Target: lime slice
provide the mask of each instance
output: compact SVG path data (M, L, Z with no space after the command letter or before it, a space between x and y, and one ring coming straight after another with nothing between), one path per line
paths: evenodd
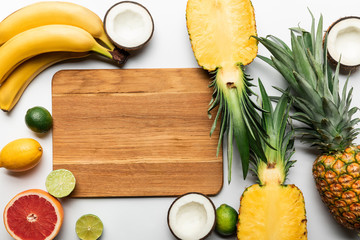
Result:
M63 169L59 169L53 171L47 176L45 184L47 191L53 196L59 198L65 197L69 195L74 189L75 188L76 180L74 176L69 170Z
M102 234L103 230L103 224L99 217L95 215L91 214L87 214L82 216L77 220L76 224L76 228L75 228L77 236L82 240L95 240L99 238Z

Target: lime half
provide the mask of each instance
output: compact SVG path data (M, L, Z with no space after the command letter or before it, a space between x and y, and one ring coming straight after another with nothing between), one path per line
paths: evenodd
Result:
M47 176L45 184L47 191L53 196L59 198L65 197L69 195L74 189L75 188L76 180L74 176L71 171L64 169L58 169L53 171Z
M216 224L215 229L220 235L225 236L229 236L235 234L236 230L236 226L238 218L238 215L236 210L232 207L226 204L221 204L216 210Z
M77 236L82 240L95 240L99 238L102 234L103 230L103 224L99 217L95 215L91 214L87 214L82 216L77 220L76 224L76 228L75 228Z

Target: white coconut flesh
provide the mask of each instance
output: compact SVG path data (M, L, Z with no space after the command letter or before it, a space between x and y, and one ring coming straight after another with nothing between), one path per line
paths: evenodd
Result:
M332 26L328 33L328 37L327 41L328 52L333 59L338 62L340 59L340 63L347 66L355 66L360 64L360 19L356 18L344 18Z
M148 41L151 37L153 32L154 27L152 18L150 14L142 5L132 2L121 2L113 6L107 13L104 21L105 29L107 34L114 43L121 46L125 48L135 48L142 45Z
M183 196L177 199L172 205L169 211L168 220L169 226L174 235L180 239L185 240L198 240L203 238L207 236L212 230L214 226L215 222L215 218L216 214L214 206L210 199L200 194L195 193L191 193Z

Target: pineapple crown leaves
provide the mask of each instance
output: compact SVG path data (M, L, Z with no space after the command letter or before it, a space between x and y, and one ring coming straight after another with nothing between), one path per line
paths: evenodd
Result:
M259 80L259 87L261 95L262 107L261 123L267 134L267 141L261 140L261 145L266 157L266 161L265 163L268 167L271 166L279 168L284 178L280 180L282 184L285 180L288 172L295 162L291 160L291 158L295 151L294 144L294 138L295 132L290 123L289 114L290 108L292 104L289 94L285 91L280 98L277 99L277 103L275 109L273 107L270 99L260 79ZM257 175L260 182L262 180L260 167L264 165L264 161L261 161L259 156L254 151L254 171Z
M209 117L211 117L211 111L218 107L210 133L212 135L220 119L220 128L217 152L219 154L222 144L223 136L227 135L227 149L228 171L228 182L231 183L233 152L233 147L234 139L240 154L244 180L246 177L248 172L252 154L253 151L258 153L259 158L265 160L265 156L261 146L261 139L266 138L266 133L261 125L261 120L258 112L263 110L253 102L250 97L253 93L249 87L255 86L249 81L253 81L244 72L244 66L238 64L240 76L234 84L233 86L224 85L223 81L221 81L219 71L222 69L217 69L214 73L214 77L209 87L214 87L212 99L209 104L208 113Z
M333 72L327 59L327 36L323 39L323 19L321 15L316 28L314 16L310 12L312 19L311 31L309 32L299 27L290 29L291 33L291 47L275 36L260 37L256 37L259 42L267 48L272 55L270 58L259 56L258 57L266 62L276 69L287 81L293 93L294 108L297 112L291 117L305 124L305 127L296 128L296 132L302 136L302 140L310 143L318 148L321 152L328 152L341 150L350 145L359 133L359 129L354 126L359 122L358 118L352 119L353 115L359 109L355 107L350 108L352 97L352 88L347 92L348 77L340 95L339 84L339 63Z

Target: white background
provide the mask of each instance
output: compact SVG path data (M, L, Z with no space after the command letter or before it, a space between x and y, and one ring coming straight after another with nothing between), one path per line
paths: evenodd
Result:
M98 215L104 223L104 232L101 239L108 240L127 239L144 239L159 240L174 239L167 226L166 217L168 208L175 197L151 197L141 198L134 198L72 199L66 199L62 201L65 213L64 224L57 238L63 240L78 239L74 230L76 221L82 214L91 213ZM114 65L93 59L77 62L59 64L48 69L36 78L28 88L18 104L11 113L0 112L0 149L9 142L18 138L29 137L37 139L44 148L44 153L41 163L35 168L25 173L13 174L4 169L0 169L0 211L2 212L7 202L15 195L21 191L33 188L45 189L44 183L47 175L52 169L52 132L43 136L35 134L25 127L24 117L27 109L37 105L43 106L51 111L51 80L54 73L62 69L87 69L116 68ZM185 19L186 0L169 1L165 0L138 0L147 7L153 16L155 23L155 30L153 38L146 48L131 57L123 68L178 68L197 67L188 38ZM288 43L290 38L288 28L299 25L309 30L311 18L308 12L308 7L318 19L321 12L324 16L324 28L328 27L330 23L344 16L360 14L360 2L356 0L337 1L333 0L301 1L277 0L253 0L256 16L258 35L263 36L270 34L276 35ZM357 233L343 229L334 221L321 201L315 187L311 172L312 163L316 156L316 152L310 150L307 146L297 143L297 151L293 158L298 161L291 170L287 183L295 183L302 191L305 198L308 223L308 240L335 240L356 239ZM244 189L254 183L255 179L250 176L245 182L242 178L239 161L235 161L234 165L232 182L228 186L226 170L224 174L224 186L220 193L216 196L211 197L217 207L225 202L238 210L240 197ZM281 77L258 58L253 63L247 67L247 71L254 79L261 78L270 94L278 94L271 86L285 86ZM102 18L108 8L118 1L108 0L91 0L81 1L73 1L94 11ZM0 3L0 20L19 8L36 1L17 0ZM353 105L359 104L360 77L358 72L351 76L350 85L354 87ZM2 224L0 224L0 240L11 239ZM260 45L258 53L268 56L268 52ZM213 234L207 239L221 239L218 235ZM235 160L239 160L238 152L235 152ZM96 110L97 106L91 106Z

